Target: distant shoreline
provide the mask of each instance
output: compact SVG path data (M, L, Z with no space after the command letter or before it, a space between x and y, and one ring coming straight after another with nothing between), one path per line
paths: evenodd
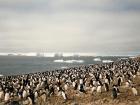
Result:
M37 58L61 58L59 57L44 57L30 56L9 56L5 55L5 56L0 55L0 57L21 57L25 58L23 57L27 58L31 58L29 57L34 58L34 57ZM137 56L96 56L95 59L97 58L97 59L101 57L120 57L122 59L127 59L124 57L127 57L131 59L132 58L137 58ZM24 73L22 74L23 73L19 74L11 75L6 75L0 74L0 77L5 76L10 76L23 75L32 74L36 73L34 74L39 73L41 73L39 71L37 72ZM62 62L63 61L57 62L60 60L54 60L54 62L62 63L66 62L64 63L72 63L70 62L73 61L72 59L71 61L70 60ZM59 70L63 70L67 68L68 69L72 67L67 67L63 66L62 68L51 70L52 71ZM113 62L109 60L110 61L108 62L108 60L103 60L102 63L102 64L107 63L112 63ZM72 58L69 56L65 57L61 57L64 58ZM89 57L89 58L94 56L81 56L84 57ZM81 60L77 61L76 62L85 62ZM94 64L89 64L87 65L86 66L92 65L96 65ZM78 66L72 66L75 67L80 67ZM41 71L44 72L48 72L46 71ZM81 66L83 66L82 63ZM75 63L75 59L74 61Z

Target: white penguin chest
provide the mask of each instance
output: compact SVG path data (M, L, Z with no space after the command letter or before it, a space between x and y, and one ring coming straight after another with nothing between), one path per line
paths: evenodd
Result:
M97 92L99 92L100 94L101 90L101 86L98 86L97 88Z
M5 101L9 100L10 99L10 95L11 94L7 93L5 95Z

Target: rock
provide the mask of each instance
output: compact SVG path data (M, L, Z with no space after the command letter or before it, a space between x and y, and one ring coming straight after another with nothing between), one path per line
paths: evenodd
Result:
M117 105L128 105L125 103L120 103Z
M104 98L103 101L103 103L108 103L110 101L108 99Z
M118 103L121 101L117 100L115 102L116 104L120 104Z
M139 101L135 101L135 103L134 101L135 105L139 105L140 104Z
M9 104L10 105L20 105L18 101L14 101Z

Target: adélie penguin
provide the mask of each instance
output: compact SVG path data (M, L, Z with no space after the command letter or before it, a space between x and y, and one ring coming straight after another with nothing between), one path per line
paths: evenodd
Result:
M110 91L109 90L109 85L106 83L104 83L104 87L106 92Z
M1 86L0 89L0 100L1 102L4 98L4 92Z
M62 97L63 97L65 103L67 100L67 96L64 90L61 90Z
M138 95L138 91L137 90L133 85L131 89L134 96L137 96Z
M112 95L113 99L116 99L117 97L117 91L116 86L113 86L112 91Z
M102 87L103 86L99 85L97 87L97 93L102 93Z
M10 94L9 90L6 89L4 100L6 104L7 103L10 101Z

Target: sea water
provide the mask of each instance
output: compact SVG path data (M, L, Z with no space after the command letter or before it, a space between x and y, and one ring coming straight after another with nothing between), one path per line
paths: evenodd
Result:
M121 58L128 58L128 55L127 57L113 56L104 56L106 57L101 56L95 57L91 56L87 56L69 57L45 57L21 56L0 56L0 76L5 75L14 75L30 73L40 72L56 70L57 69L62 69L66 68L71 67L82 65L96 64L101 63L107 63L107 61L111 62ZM96 58L100 59L101 60L96 60Z

